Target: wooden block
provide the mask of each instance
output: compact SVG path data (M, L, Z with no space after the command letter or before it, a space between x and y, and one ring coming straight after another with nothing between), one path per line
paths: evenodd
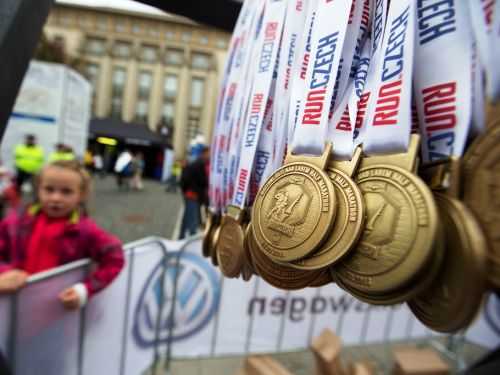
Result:
M374 375L375 373L373 365L367 362L355 362L357 363L351 363L349 375Z
M252 356L248 357L245 361L244 368L244 374L247 375L293 375L285 368L278 362L271 357L263 355L264 356Z
M340 359L341 347L341 341L339 337L334 334L331 330L326 329L322 331L321 335L316 338L311 345L311 349L315 357L317 375L336 375L345 373Z
M394 349L395 367L393 373L400 375L445 375L450 374L450 369L447 363L443 361L437 353L431 349L404 348Z

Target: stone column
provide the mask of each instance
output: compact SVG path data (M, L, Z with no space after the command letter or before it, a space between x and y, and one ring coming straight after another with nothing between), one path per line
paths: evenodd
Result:
M162 93L163 85L163 66L159 63L155 65L153 73L153 83L151 88L149 104L148 127L153 131L157 131L157 127L161 119L162 108L163 98L163 91Z
M191 79L187 65L183 65L179 72L178 83L179 84L175 110L174 127L174 152L176 158L181 159L185 157L186 143L186 127L189 103L190 78Z

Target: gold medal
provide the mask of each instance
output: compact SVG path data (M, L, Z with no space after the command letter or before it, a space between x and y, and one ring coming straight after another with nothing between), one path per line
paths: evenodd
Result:
M475 140L464 156L464 177L463 181L464 189L464 201L468 207L474 214L486 236L489 248L489 266L488 277L491 284L500 289L500 231L498 231L500 219L500 122L497 122L495 126L490 127L486 132Z
M317 249L327 239L335 218L336 208L336 198L333 185L324 170L328 162L332 145L328 145L322 157L312 157L294 156L289 153L285 165L274 172L267 180L257 195L252 212L253 232L259 247L269 258L281 262L293 261L304 257Z
M438 234L433 250L433 255L427 264L425 264L419 274L413 276L415 277L401 288L385 293L381 293L377 294L364 292L342 282L337 272L336 273L333 266L331 269L332 279L342 288L361 301L374 305L383 305L383 306L399 304L409 300L425 290L433 283L436 278L444 257L444 237L440 227Z
M254 235L248 235L249 240L248 244L256 271L259 276L271 285L280 289L289 290L295 290L302 289L308 286L321 275L321 271L307 271L299 270L276 263L267 257L258 246ZM253 230L253 222L249 225L251 233Z
M333 283L333 281L331 273L329 269L324 269L321 273L319 277L312 282L309 286L310 287L320 287Z
M202 253L204 257L210 257L212 250L212 237L214 233L214 230L218 224L219 216L209 211L207 218L203 234L202 247Z
M227 212L222 218L218 245L216 249L218 263L222 273L229 278L239 277L243 263L243 257L244 227L243 223L244 217L244 212L235 206L227 206Z
M245 230L244 245L243 259L243 263L241 273L242 279L245 281L249 281L254 274L256 273L251 254L249 241L251 241L251 236L254 236L251 232L251 228L252 228L251 224L248 224Z
M358 246L342 261L334 267L338 278L342 283L368 295L386 295L404 287L420 273L425 265L430 263L433 253L433 249L438 233L438 222L437 211L431 191L414 172L417 162L419 136L412 135L408 153L368 157L362 160L361 167L356 176L356 181L363 193L367 212L365 228Z
M217 253L217 248L219 243L221 227L220 224L214 228L212 237L211 246L211 251L210 255L211 261L214 266L218 266Z
M469 325L481 307L482 296L485 286L487 244L481 230L472 213L459 201L444 194L436 193L435 197L438 205L440 217L444 224L446 244L445 259L436 280L428 289L409 302L409 307L421 322L431 329L441 332L452 332L464 328Z
M361 148L357 148L351 161L343 162L332 162L326 170L335 189L337 200L337 212L335 222L326 241L317 251L302 259L290 263L291 267L307 270L321 269L331 265L338 261L352 249L359 239L363 231L365 218L365 208L362 193L355 182L350 178L356 170L361 157Z

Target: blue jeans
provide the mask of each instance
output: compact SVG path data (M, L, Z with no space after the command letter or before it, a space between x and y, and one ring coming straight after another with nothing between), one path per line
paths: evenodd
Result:
M184 198L185 208L181 226L180 237L178 238L182 239L190 235L196 234L199 228L201 223L200 208L200 203L196 200Z

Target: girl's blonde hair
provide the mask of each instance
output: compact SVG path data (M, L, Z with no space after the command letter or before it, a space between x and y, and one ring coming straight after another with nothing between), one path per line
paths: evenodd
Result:
M85 215L88 211L85 203L92 190L92 179L91 177L83 165L83 164L76 160L58 160L49 163L45 166L42 169L38 174L35 179L35 188L37 193L44 172L47 168L54 167L70 170L80 175L81 181L81 185L80 185L82 197L81 208ZM38 201L38 195L36 192L36 201Z

